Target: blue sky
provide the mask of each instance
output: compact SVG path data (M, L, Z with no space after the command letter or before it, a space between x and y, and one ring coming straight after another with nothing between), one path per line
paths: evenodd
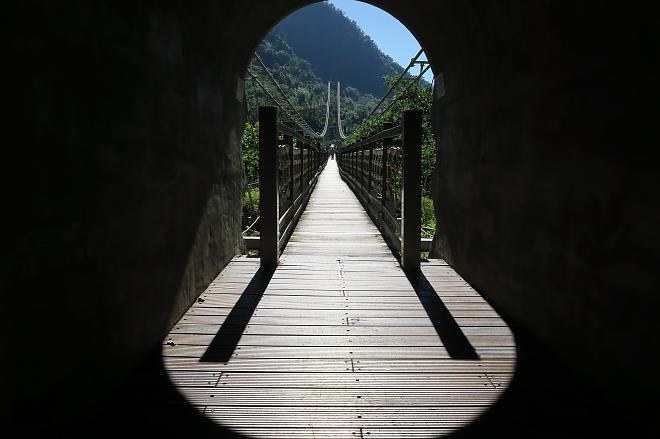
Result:
M370 36L382 51L393 58L396 62L405 67L419 50L420 45L408 29L395 18L383 10L362 2L353 0L328 0L334 6L343 11L345 15L356 22L366 34ZM433 76L430 69L423 77L431 83ZM413 68L413 74L419 72L419 67ZM421 59L427 59L423 53Z

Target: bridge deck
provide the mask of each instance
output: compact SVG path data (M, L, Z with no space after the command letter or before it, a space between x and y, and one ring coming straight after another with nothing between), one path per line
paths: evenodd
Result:
M329 161L274 274L258 272L258 260L240 257L231 262L176 325L162 348L169 377L188 401L216 422L252 437L368 438L434 437L462 426L487 409L508 385L515 364L515 347L510 331L494 310L441 259L422 264L423 276L407 278L355 196L340 178L335 161Z

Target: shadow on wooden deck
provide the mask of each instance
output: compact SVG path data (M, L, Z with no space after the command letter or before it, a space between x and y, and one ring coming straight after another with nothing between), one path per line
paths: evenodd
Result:
M451 358L455 359L472 360L478 360L479 356L471 344L450 312L440 298L433 287L421 271L415 272L405 272L407 278L410 282L413 288L429 317L444 346Z
M233 354L245 329L249 322L275 271L274 269L267 269L259 268L235 304L223 323L204 354L201 358L200 362L225 362L229 361Z
M646 402L642 396L636 401L622 401L620 406L608 404L605 398L568 371L563 365L545 351L541 345L531 337L515 331L518 348L518 368L509 388L495 404L477 420L446 437L460 439L485 438L603 438L616 437L652 438L659 432L654 407L644 406ZM23 412L23 417L7 430L16 432L4 437L49 437L54 438L103 437L120 437L130 432L131 436L171 438L177 437L200 438L238 438L243 437L205 418L203 414L187 403L170 381L160 355L161 347L157 345L152 354L125 384L108 395L99 394L98 403L84 408L67 406L64 398Z

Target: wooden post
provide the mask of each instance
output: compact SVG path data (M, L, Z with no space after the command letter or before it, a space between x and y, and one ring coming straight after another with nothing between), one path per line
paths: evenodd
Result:
M311 161L311 139L307 136L305 136L305 147L307 156L306 167L304 174L304 182L307 189L309 182L309 172Z
M392 143L392 138L387 138L383 140L383 147L381 165L381 206L382 212L385 212L387 206L386 202L387 198L387 188L388 168L387 164L388 154L388 150ZM385 122L382 129L386 130L392 128L395 124L391 122Z
M313 141L310 136L308 140L308 147L309 145L308 152L308 165L306 181L308 184L311 179L311 173L313 161Z
M360 187L363 191L364 190L365 184L364 185L365 181L364 156L364 146L362 146L360 152Z
M373 178L373 159L374 149L374 145L373 143L369 145L369 153L368 168L368 172L367 193L371 195L373 184L372 182Z
M349 153L348 151L348 156L347 161L348 159L348 166L349 174L352 178L353 172L353 154L351 150Z
M300 156L300 194L302 194L304 189L303 183L304 179L304 169L305 171L304 163L304 159L305 143L303 142L297 141L300 142L299 150ZM303 134L303 131L298 131L302 138Z
M422 113L418 110L408 110L403 113L403 177L402 200L401 249L402 269L409 271L420 271L421 215L421 154L422 132Z
M290 206L293 206L295 199L295 188L294 165L294 155L293 138L289 135L285 134L283 140L288 149L289 157L289 188ZM290 128L293 128L293 122L286 122L285 125Z
M348 152L347 155L347 163L348 175L352 177L353 167L353 157L352 152Z
M351 177L355 178L355 152L353 151L352 150L350 154L351 166Z
M260 243L260 265L266 269L275 269L279 261L279 224L278 199L279 193L277 173L277 109L273 107L259 107L259 152L260 200L259 207L261 220Z

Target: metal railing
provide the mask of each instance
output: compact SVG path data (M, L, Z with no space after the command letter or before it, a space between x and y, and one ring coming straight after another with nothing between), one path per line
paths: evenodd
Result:
M405 269L418 270L420 265L421 237L421 167L422 113L416 109L403 112L402 125L393 127L391 123L384 124L382 131L342 148L337 154L340 174L359 199L391 248L401 254L401 264ZM395 173L402 164L402 187L400 192L395 187Z
M259 243L261 266L274 269L278 264L280 255L293 231L298 220L305 208L320 174L327 161L327 154L321 150L319 142L306 135L302 131L294 130L290 124L286 125L277 122L277 107L259 107L259 143L260 221L261 227Z

